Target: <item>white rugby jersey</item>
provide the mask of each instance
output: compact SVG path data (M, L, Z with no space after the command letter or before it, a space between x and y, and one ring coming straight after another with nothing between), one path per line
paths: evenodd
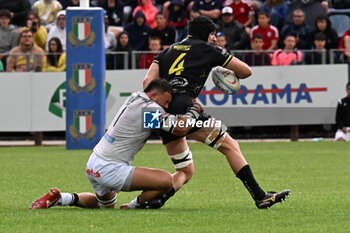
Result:
M93 150L95 154L104 159L114 161L126 163L130 165L134 159L135 155L145 144L153 129L144 129L143 124L143 109L151 109L154 111L159 110L162 115L165 111L158 104L154 102L143 92L138 92L132 94L125 102L118 112L109 126L107 131Z

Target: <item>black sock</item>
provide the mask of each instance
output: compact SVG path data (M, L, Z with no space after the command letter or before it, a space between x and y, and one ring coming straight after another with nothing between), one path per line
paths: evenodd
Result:
M70 205L69 203L69 207L70 206L82 207L78 204L79 198L78 194L74 193L72 193L73 197L73 199Z
M163 206L165 202L171 197L175 194L175 190L173 186L168 192L164 194L161 198L163 204Z
M251 195L254 200L260 200L264 198L265 194L265 193L259 185L255 179L253 175L249 165L247 164L239 170L239 171L236 175L243 183Z

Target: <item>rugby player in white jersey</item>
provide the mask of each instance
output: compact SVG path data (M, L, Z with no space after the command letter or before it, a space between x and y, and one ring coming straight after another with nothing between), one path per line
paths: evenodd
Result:
M148 196L149 191L158 191L161 195L167 192L173 187L172 176L168 171L158 169L130 166L136 154L145 144L148 137L150 136L152 129L145 129L143 126L143 119L142 114L145 109L150 110L155 114L154 118L162 114L163 122L169 119L184 120L184 121L198 119L202 109L200 105L193 106L184 116L178 118L173 115L165 113L163 108L167 108L172 99L172 86L164 79L154 80L143 92L138 92L131 95L120 109L114 118L105 134L94 148L86 167L86 175L96 193L61 193L58 188L51 188L48 193L35 200L30 207L30 209L36 209L49 208L55 206L76 206L86 208L114 208L116 201L117 193L121 191L127 191L144 190L133 202L129 203L129 207L140 207L154 196ZM171 131L177 135L184 135L191 127L176 127ZM180 162L181 167L192 163L192 159Z
M166 111L172 114L182 114L186 113L187 109L192 107L201 91L212 68L216 66L223 66L235 73L238 78L243 79L249 77L252 73L249 66L214 44L216 40L216 26L210 18L203 16L197 16L192 19L189 24L189 28L188 37L180 42L174 44L160 53L154 60L147 73L143 83L145 89L150 81L160 79L166 79L172 84L174 91L172 101ZM284 201L286 197L290 195L290 190L284 190L280 192L265 192L260 186L256 180L250 167L240 150L239 144L225 132L227 128L223 123L217 126L213 127L194 128L185 136L208 145L224 154L230 166L236 177L240 179L250 194L259 209L266 209L277 203ZM150 200L147 208L159 208L185 184L190 180L194 172L194 167L193 163L183 166L179 166L175 163L176 172L173 175L173 188L164 195ZM163 129L160 133L161 138L172 161L176 158L175 162L191 157L192 159L192 154L186 142L186 137L179 137L173 134L169 134L167 129ZM124 204L120 208L132 208L134 205ZM207 116L206 118L216 121L213 117ZM201 120L203 120L205 114L201 114ZM154 196L159 196L156 191Z

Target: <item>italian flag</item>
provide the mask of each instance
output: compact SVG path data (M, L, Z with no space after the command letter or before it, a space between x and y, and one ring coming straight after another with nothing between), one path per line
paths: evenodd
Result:
M77 84L82 87L86 86L90 81L91 79L91 70L89 69L78 69L74 70L74 79Z
M81 22L83 23L77 23L73 24L73 33L77 39L78 38L79 40L83 40L87 38L90 33L90 23L85 23Z
M92 121L91 116L77 116L79 117L75 117L75 128L81 133L85 133L90 130Z

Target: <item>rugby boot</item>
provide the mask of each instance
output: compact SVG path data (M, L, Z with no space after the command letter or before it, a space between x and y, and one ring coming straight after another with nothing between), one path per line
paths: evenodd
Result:
M260 209L265 209L269 208L276 203L282 203L290 194L290 190L284 190L282 191L277 193L272 191L267 192L262 200L256 200L255 202L256 206Z
M57 201L61 198L61 194L59 189L57 188L51 188L46 194L41 197L36 199L29 208L32 209L42 209L49 208L55 205Z

